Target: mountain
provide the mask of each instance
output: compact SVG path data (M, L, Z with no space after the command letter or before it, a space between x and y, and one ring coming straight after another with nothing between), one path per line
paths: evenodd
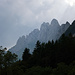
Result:
M75 35L75 19L73 22L67 30L66 29L65 35L69 35L70 32L72 35Z
M40 30L38 29L34 29L29 35L20 37L17 42L15 46L8 50L10 51L17 54L21 60L21 58L25 48L29 48L30 49L30 53L32 53L36 43L39 39L40 42L48 42L49 40L52 41L52 40L56 41L58 38L59 40L59 38L67 29L70 25L69 22L66 22L66 24L62 24L60 27L60 25L56 19L54 19L50 22L52 23L50 24L47 22L46 24L44 21L40 28Z
M66 24L62 24L61 29L62 34L63 33L69 28L70 24L69 22L66 22Z
M54 18L51 22L51 24L47 23L44 22L41 26L39 36L39 41L44 42L48 42L50 40L54 40L54 41L59 38L56 37L59 37L58 33L59 35L60 26L57 20L55 19Z
M21 60L21 58L25 48L29 48L30 49L30 53L32 53L32 51L34 48L35 44L37 41L39 33L39 30L38 29L34 29L30 34L25 37L25 36L20 37L17 42L15 46L8 50L12 52L12 53L16 53Z

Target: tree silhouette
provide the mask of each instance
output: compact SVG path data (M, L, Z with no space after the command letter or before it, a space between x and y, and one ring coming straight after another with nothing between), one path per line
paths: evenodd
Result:
M25 61L26 61L30 58L31 54L30 55L29 50L30 49L26 48L25 49L22 56L22 60Z

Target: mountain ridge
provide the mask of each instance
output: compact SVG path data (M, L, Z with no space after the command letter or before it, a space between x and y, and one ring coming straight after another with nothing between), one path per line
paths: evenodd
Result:
M21 58L22 54L25 48L29 48L30 49L30 53L32 53L36 43L39 39L40 42L48 42L49 40L52 41L52 40L57 41L55 40L59 39L60 36L67 30L70 25L69 21L68 23L67 21L66 24L62 24L61 27L59 23L56 19L54 19L50 22L52 23L50 25L47 21L47 23L43 22L40 28L40 31L39 29L35 29L30 33L28 34L30 35L20 37L17 42L15 46L8 50L10 51L17 54L21 60Z

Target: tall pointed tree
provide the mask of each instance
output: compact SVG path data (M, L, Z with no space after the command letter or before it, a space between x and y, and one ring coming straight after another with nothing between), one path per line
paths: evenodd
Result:
M22 58L23 61L27 61L31 55L29 52L29 49L27 48L26 47L23 53Z

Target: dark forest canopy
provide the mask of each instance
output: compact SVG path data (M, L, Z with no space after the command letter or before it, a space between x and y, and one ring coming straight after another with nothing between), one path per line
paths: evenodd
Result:
M63 62L67 64L67 65L71 63L71 62L75 60L75 37L72 37L72 35L70 33L69 36L65 36L65 34L63 34L58 41L54 42L53 39L51 43L50 41L47 43L39 43L41 42L37 41L36 45L32 54L30 55L29 51L25 51L28 49L26 48L23 54L23 57L22 59L25 63L26 61L24 59L27 59L27 63L29 63L31 65L32 63L33 67L35 65L37 65L45 67L47 66L56 67L57 63ZM26 55L28 56L26 57L25 54ZM27 58L28 57L28 60ZM24 57L25 56L25 58Z
M73 37L70 33L69 36L65 36L65 34L63 34L60 38L60 39L54 42L52 39L52 41L48 41L48 43L42 43L38 41L37 42L34 49L33 53L31 55L28 48L25 48L25 49L22 56L22 60L16 60L17 56L18 55L12 54L12 53L8 51L7 53L4 53L3 49L1 50L0 51L1 52L0 55L0 61L3 61L1 62L0 63L0 75L36 75L34 74L39 75L75 75L75 37Z

